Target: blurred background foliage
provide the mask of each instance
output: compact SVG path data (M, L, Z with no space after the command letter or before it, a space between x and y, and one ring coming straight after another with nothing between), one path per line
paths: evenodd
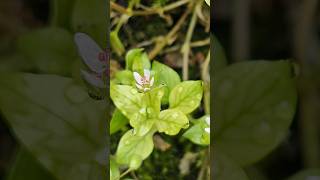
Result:
M59 170L48 162L59 162L65 165L72 162L69 166L76 170L75 166L86 166L83 160L89 157L89 153L81 155L72 155L63 157L62 153L55 153L43 150L51 146L51 151L55 147L64 152L68 151L69 145L75 145L81 141L74 141L84 134L90 135L97 134L100 140L90 151L102 151L105 145L105 133L106 124L104 111L101 107L105 108L105 104L92 102L86 92L86 87L80 76L80 70L87 68L81 61L74 43L74 33L79 32L89 33L104 50L107 40L107 1L93 0L94 1L81 0L8 0L0 2L0 61L1 83L0 148L0 179L18 180L23 179L55 179L63 177L63 179L79 179L87 177L80 174L73 174L65 168ZM70 126L75 126L81 129L81 122L89 117L82 112L74 113L83 117L73 122L72 112L75 108L79 110L80 106L90 113L96 114L90 120L91 125L96 126L94 131L90 132L88 125L84 131L73 134L71 129L62 129L52 124L65 118L60 125L64 124L66 119L72 121ZM97 163L90 162L81 172L85 174L92 179L101 179L105 174ZM7 88L16 88L14 84L23 78L29 79L22 72L37 74L28 80L17 90L22 92L22 98L15 99L18 92L13 90L10 94ZM8 112L8 108L13 107L14 102L16 108L21 108L28 112L23 119L17 121L13 120L15 110ZM69 115L63 115L54 121L52 117L55 112L51 107L65 106L63 111L69 111ZM54 142L61 132L72 135ZM93 103L88 107L82 106L87 103L77 102L77 98ZM32 143L34 137L47 139L37 143ZM36 111L43 108L49 108L43 114ZM77 145L87 146L83 150L90 147L83 142ZM59 92L63 92L67 95L58 97ZM46 137L41 135L40 131L48 133ZM74 78L72 82L74 86L70 85L70 78ZM13 75L13 72L19 72L21 75ZM46 125L52 127L44 131ZM66 105L73 100L72 105ZM38 133L36 137L31 132ZM39 101L40 105L33 101ZM43 125L37 127L37 123ZM62 150L58 147L67 148ZM29 99L25 97L32 95ZM10 96L16 93L15 97ZM27 95L27 91L32 94Z
M282 59L289 59L296 64L293 68L294 74L298 75L298 87L299 99L296 113L286 138L274 151L262 160L251 166L246 167L245 171L250 179L261 180L268 179L277 180L290 178L293 179L319 179L320 153L320 146L319 99L319 67L320 63L319 56L320 45L319 32L319 22L320 10L319 1L315 0L307 0L303 1L293 0L258 0L252 1L248 0L238 1L227 0L229 1L214 1L211 13L211 30L219 41L224 49L229 64L247 61L248 60L268 60L272 61Z

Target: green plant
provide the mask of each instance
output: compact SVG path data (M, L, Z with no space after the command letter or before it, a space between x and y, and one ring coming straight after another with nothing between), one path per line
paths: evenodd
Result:
M185 81L181 82L178 74L171 68L159 62L155 61L151 64L146 54L142 49L133 49L128 52L126 56L126 70L120 71L116 74L116 78L111 82L110 89L110 95L117 109L111 121L110 131L113 133L122 128L117 123L127 122L131 125L132 129L128 130L121 138L116 152L114 156L111 160L111 179L118 179L130 171L138 169L141 165L143 160L147 158L152 151L154 146L153 141L153 135L157 132L173 136L178 134L180 130L189 127L189 122L188 115L196 109L200 105L203 94L203 85L202 81ZM119 169L115 167L118 165L123 165L129 169L119 176ZM203 143L209 144L209 134L205 138ZM191 137L192 132L188 132L186 136ZM168 105L168 108L162 108L162 105ZM207 124L203 129L208 128Z

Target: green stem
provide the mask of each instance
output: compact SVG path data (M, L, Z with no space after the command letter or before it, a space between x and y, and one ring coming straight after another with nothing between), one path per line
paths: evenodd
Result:
M188 80L188 63L190 51L190 45L194 30L196 25L197 19L196 7L194 7L193 12L193 13L187 33L186 38L186 39L182 47L181 51L183 54L183 67L182 72L183 76L183 80ZM195 6L201 6L202 3L203 1L198 1L197 5Z
M202 79L204 82L204 98L205 112L206 114L210 114L210 79L209 72L210 56L210 50L207 55L206 59L202 66Z
M120 175L118 179L120 180L120 179L132 171L130 168L128 169Z

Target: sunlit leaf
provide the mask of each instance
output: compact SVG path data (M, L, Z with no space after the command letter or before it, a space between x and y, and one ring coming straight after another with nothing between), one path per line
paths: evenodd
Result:
M116 180L120 177L120 173L119 168L113 157L111 157L110 160L110 180Z
M188 129L183 135L185 137L191 141L196 144L202 145L206 145L210 144L210 134L204 130L206 129L204 128L208 128L210 126L206 123L205 119L209 116L205 116L199 119L200 120L195 120L196 122L193 126Z
M143 94L139 93L137 89L131 86L125 85L121 85L111 84L110 89L110 94L111 98L116 106L122 113L124 115L130 120L136 118L136 117L139 112L143 107Z
M117 163L122 164L128 165L130 168L134 169L138 169L140 166L143 160L147 158L151 153L153 150L154 145L153 142L153 132L150 131L149 133L143 136L138 136L134 134L133 130L129 130L121 139L118 146L116 154L116 157Z
M184 81L177 85L173 88L170 94L169 99L170 108L175 108L186 114L190 113L196 109L200 104L202 99L203 93L203 88L202 81Z
M135 81L133 76L133 72L129 70L124 70L116 72L115 77L116 83L124 85L135 85Z
M113 114L110 124L110 135L111 135L116 132L123 128L127 123L128 125L128 119L119 111L121 110L116 109L113 113Z
M177 135L182 128L187 128L189 125L189 121L185 114L184 115L181 111L174 109L169 109L160 112L159 118L160 119L156 120L156 125L158 129L159 132L163 132L169 135Z
M140 73L144 72L143 71L143 69L150 69L151 65L149 60L147 54L143 52L143 49L133 49L129 51L128 52L126 55L126 69L139 72Z
M177 72L176 73L173 69L166 65L158 62L157 61L153 61L152 65L152 69L155 73L155 85L165 85L165 94L162 100L162 103L167 104L169 101L169 95L171 91L176 85L180 83L180 78Z

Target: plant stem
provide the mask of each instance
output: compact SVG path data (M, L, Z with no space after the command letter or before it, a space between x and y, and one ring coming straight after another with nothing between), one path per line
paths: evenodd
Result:
M209 169L210 157L210 152L209 154L210 150L208 146L208 149L205 150L205 156L204 161L201 167L200 171L198 175L197 180L204 180L205 174L208 167ZM206 179L210 179L210 178L208 175Z
M202 79L204 82L204 106L205 112L206 114L210 114L210 77L209 73L210 55L210 51L209 51L206 58L205 62L202 65Z
M128 10L120 5L119 5L116 3L111 1L110 4L112 9L113 9L123 14L125 14L135 16L143 16L155 14L161 14L164 12L172 10L181 6L188 3L191 0L181 0L176 2L175 2L163 7L159 8L151 8L143 11L141 10L132 11Z
M126 175L132 171L130 168L128 169L119 176L119 180Z
M188 63L190 51L190 44L195 27L197 20L197 15L195 10L197 6L201 6L203 1L198 1L197 5L196 6L193 10L193 13L187 33L186 38L186 39L182 47L181 51L183 54L183 67L182 72L183 76L183 80L188 80ZM202 3L199 3L200 2Z
M192 42L190 43L190 47L199 47L203 46L210 45L210 38L205 38L207 39Z
M135 173L136 172L132 171L131 172L132 177L136 180L138 180L138 178Z

